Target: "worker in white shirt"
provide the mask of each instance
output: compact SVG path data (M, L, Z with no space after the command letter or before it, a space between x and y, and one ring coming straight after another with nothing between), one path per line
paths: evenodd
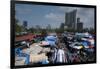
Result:
M57 57L56 62L59 63L65 63L65 55L64 50L63 50L61 45L59 45L57 53Z

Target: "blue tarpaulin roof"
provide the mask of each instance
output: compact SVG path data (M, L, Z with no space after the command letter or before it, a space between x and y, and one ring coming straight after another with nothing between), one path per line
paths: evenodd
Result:
M48 45L55 46L55 41L56 43L57 38L53 36L48 36L45 38L45 42L46 41L50 44Z
M89 46L89 42L88 41L84 41L82 42L83 46Z

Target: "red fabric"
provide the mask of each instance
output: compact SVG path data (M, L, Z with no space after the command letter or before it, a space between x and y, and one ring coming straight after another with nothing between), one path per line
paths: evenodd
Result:
M16 36L15 38L15 42L16 41L28 40L30 41L36 36L32 34L28 34L26 35Z

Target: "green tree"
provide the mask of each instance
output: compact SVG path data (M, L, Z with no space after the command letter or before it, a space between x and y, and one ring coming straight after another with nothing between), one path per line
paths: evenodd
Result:
M22 32L22 26L19 25L19 20L17 19L15 19L15 32L18 33Z
M36 33L34 32L36 31L34 27L32 27L28 29L28 32L32 33Z
M41 32L42 35L46 36L47 34L47 33L46 29L42 29Z

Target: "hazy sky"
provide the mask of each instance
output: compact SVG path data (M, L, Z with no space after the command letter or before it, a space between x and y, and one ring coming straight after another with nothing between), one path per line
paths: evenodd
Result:
M85 23L84 24L85 29L87 27L94 27L94 8L89 8L75 7L69 7L55 6L49 6L45 5L47 6L40 5L36 5L30 4L32 5L26 4L16 4L15 8L16 12L16 18L20 21L21 25L23 21L27 21L28 23L28 27L33 27L31 26L35 27L36 25L40 25L42 27L46 27L49 23L53 29L54 28L59 27L61 23L65 22L65 13L67 12L74 11L72 10L77 9L77 17L80 17L81 22Z

